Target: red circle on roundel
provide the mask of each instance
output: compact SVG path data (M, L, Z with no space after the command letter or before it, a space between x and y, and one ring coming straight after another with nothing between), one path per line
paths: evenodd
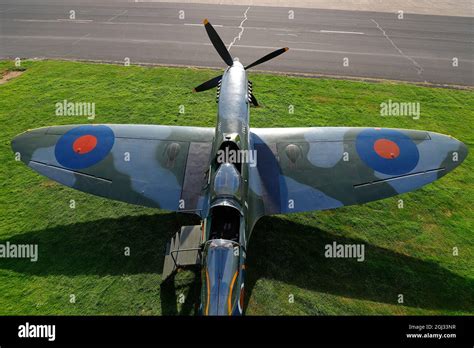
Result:
M97 139L95 136L89 135L85 135L76 139L73 144L73 150L78 154L84 154L88 153L94 149L96 147L97 143Z
M400 149L396 143L390 140L386 139L380 139L375 142L373 147L375 152L381 157L388 159L393 159L398 157L400 153Z

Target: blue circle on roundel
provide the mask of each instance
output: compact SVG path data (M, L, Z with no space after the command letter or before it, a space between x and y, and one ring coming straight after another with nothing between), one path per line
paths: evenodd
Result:
M366 165L375 170L384 174L395 175L400 175L408 173L415 168L419 160L419 152L417 146L410 137L399 131L391 129L366 129L358 134L356 140L356 149L359 156ZM399 150L399 154L394 158L386 158L377 153L374 148L375 144L378 140L388 140L396 144Z
M114 144L115 136L111 128L104 125L99 125L95 126L91 125L86 125L84 126L79 126L70 130L61 136L55 146L55 156L58 163L67 168L74 169L81 169L89 167L99 162L105 158L111 150ZM76 151L76 141L81 138L82 139L87 138L88 135L90 140L95 138L95 142L90 147L91 149L86 152L81 154Z

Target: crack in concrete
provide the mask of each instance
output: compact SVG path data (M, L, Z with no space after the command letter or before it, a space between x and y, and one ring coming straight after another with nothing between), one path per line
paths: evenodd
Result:
M240 24L238 28L240 29L240 31L239 33L228 46L228 51L230 51L230 50L237 40L239 40L240 41L245 29L243 26L244 22L248 19L247 14L250 8L250 6L249 6L244 13L244 18Z
M403 57L411 61L417 70L417 74L420 75L422 74L424 70L420 64L411 57L405 54L393 41L388 35L384 29L380 26L378 22L373 19L371 19L372 22L376 24L377 28L381 31L383 35L390 43L400 54Z

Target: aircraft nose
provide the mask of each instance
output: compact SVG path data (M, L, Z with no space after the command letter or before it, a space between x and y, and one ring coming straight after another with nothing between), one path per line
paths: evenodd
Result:
M239 60L239 58L235 57L237 58L234 58L232 67L237 67L243 69L243 65L242 64Z

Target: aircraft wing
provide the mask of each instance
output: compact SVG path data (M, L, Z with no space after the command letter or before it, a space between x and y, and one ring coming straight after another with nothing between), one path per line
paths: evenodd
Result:
M286 213L328 209L355 204L359 204L385 198L417 189L443 176L461 163L467 155L467 147L461 142L451 137L432 132L396 129L364 128L251 128L251 140L257 155L257 166L251 169L250 184L251 192L263 200L264 214Z
M143 125L70 125L40 128L20 134L12 142L13 151L20 155L23 162L36 171L64 185L92 194L129 203L176 211L195 211L201 208L202 201L201 188L207 182L206 171L208 167L214 132L213 128Z

